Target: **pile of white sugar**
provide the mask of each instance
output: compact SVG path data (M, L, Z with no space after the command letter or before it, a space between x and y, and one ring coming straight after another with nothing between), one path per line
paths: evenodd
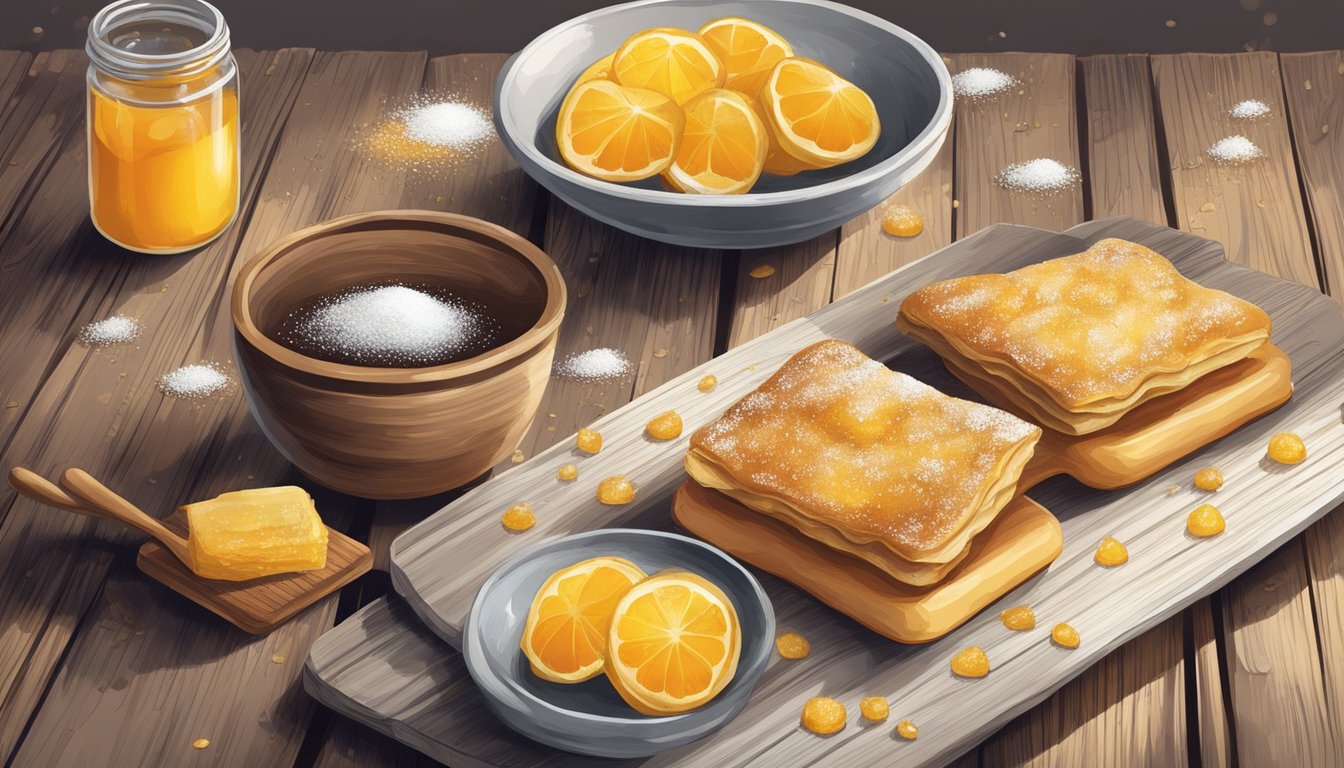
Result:
M630 360L620 351L612 348L597 348L569 356L555 366L553 371L556 376L574 381L587 382L595 382L619 380L629 375L632 368Z
M1251 163L1264 157L1263 151L1248 138L1239 134L1220 139L1207 149L1207 153L1218 165L1235 165Z
M1270 115L1271 107L1263 101L1252 99L1248 99L1238 103L1228 110L1228 117L1239 120L1255 120Z
M1077 185L1081 179L1077 170L1055 160L1046 158L1039 158L1008 166L993 179L998 186L1014 191L1041 194L1055 193Z
M83 344L97 347L128 343L138 337L141 332L141 325L136 319L123 315L114 315L103 320L90 323L83 328L77 339Z
M415 104L400 111L397 116L403 125L407 137L411 140L460 152L472 149L494 136L494 131L489 114L475 105L459 101L448 100Z
M983 98L1000 93L1009 89L1018 82L1013 77L997 69L981 67L975 67L963 71L952 77L952 85L955 95L971 99Z
M494 339L497 330L482 314L465 305L400 284L351 290L321 305L299 323L296 330L305 343L356 364L380 363L410 367L438 364L477 347L488 346Z
M159 380L159 388L165 395L185 399L199 399L211 396L227 389L231 383L231 378L211 363L187 365L166 374Z

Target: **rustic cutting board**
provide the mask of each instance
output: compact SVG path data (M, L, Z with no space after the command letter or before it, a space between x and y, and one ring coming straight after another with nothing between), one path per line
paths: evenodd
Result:
M597 422L607 444L598 456L578 457L565 442L475 489L397 539L392 554L394 583L408 605L376 602L322 638L314 648L304 677L308 688L322 702L451 764L529 765L584 764L521 739L489 719L453 648L477 586L504 558L543 539L604 526L670 527L669 497L682 478L683 441L655 444L642 435L648 417L670 408L681 412L690 433L762 381L796 350L823 337L845 338L870 355L952 393L966 394L932 353L898 334L891 324L900 301L908 292L937 279L978 272L1003 271L1082 250L1099 238L1114 236L1141 242L1166 255L1191 279L1248 298L1268 310L1275 322L1274 340L1292 358L1295 395L1287 405L1129 489L1104 493L1063 477L1036 486L1031 496L1061 518L1065 550L1051 567L1004 598L1002 605L1030 603L1039 617L1036 631L1010 634L991 608L939 642L905 647L880 638L776 578L762 578L774 603L781 631L797 630L812 640L813 654L802 662L773 661L743 715L712 738L646 760L650 765L936 765L969 748L1117 647L1243 571L1344 499L1344 317L1335 305L1315 291L1227 263L1218 243L1124 218L1083 224L1062 234L1000 224L891 274L844 299L719 357ZM1183 530L1187 511L1209 498L1189 486L1195 468L1219 465L1228 482L1212 499L1228 518L1227 532L1213 540L1193 540ZM816 737L798 727L800 705L814 694L837 697L850 709L851 725L831 738ZM1267 438L1284 429L1304 437L1310 457L1297 467L1283 467L1263 459ZM983 681L952 677L947 660L969 644L985 647L994 669ZM603 508L592 499L598 479L621 472L640 488L635 504ZM497 522L500 511L519 500L535 506L539 525L523 536L508 535ZM1091 563L1096 543L1108 534L1127 542L1132 558L1126 566L1105 570ZM857 718L858 699L883 694L892 702L892 721L871 727ZM1082 635L1082 647L1071 652L1050 645L1048 629L1059 620L1071 623ZM919 724L920 739L907 743L893 736L894 721L907 718ZM566 485L555 480L555 467L572 460L580 465L580 478ZM694 383L710 372L721 381L714 393L701 394ZM433 633L415 626L417 615Z

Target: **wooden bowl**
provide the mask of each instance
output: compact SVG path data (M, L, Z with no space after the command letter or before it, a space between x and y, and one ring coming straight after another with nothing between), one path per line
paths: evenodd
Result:
M539 248L511 231L471 217L430 211L385 211L343 217L294 233L252 259L237 275L232 298L235 348L245 391L254 416L275 447L315 482L344 493L376 499L416 498L466 485L515 450L532 421L549 377L567 293L558 268ZM460 298L483 305L501 324L503 343L478 356L443 365L418 368L369 367L318 360L283 346L270 336L288 313L315 297L351 287L391 280L442 286Z

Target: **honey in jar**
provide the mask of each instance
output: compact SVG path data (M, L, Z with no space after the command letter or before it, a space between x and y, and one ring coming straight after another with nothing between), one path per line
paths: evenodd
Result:
M89 55L87 126L91 221L104 236L122 247L146 253L175 253L199 247L217 237L235 218L239 200L239 105L237 67L229 47L229 31L220 12L202 0L120 0L100 11L90 24L87 51Z

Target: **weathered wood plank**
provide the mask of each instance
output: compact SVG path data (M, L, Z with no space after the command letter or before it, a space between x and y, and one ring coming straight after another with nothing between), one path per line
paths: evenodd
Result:
M1344 51L1284 55L1280 57L1284 89L1301 181L1315 238L1317 262L1327 291L1338 302L1344 303L1344 179ZM1335 511L1307 531L1304 539L1314 603L1315 626L1320 648L1327 706L1326 717L1332 723L1344 722L1344 520L1344 507ZM1344 742L1344 731L1336 731L1336 738Z
M955 173L957 237L964 237L996 222L1013 222L1055 230L1062 230L1083 221L1083 196L1077 187L1045 198L1002 189L993 182L997 174L1007 166L1039 158L1050 158L1075 168L1081 168L1077 127L1074 56L1065 54L1002 53L998 54L952 54L950 70L954 73L973 67L992 67L1010 74L1019 82L1013 90L983 101L960 100L956 108L955 130L956 150Z
M727 346L732 348L780 325L808 314L831 301L836 262L837 232L832 232L808 241L775 249L750 250L739 253L738 265Z
M1225 704L1226 690L1222 683L1222 673L1226 669L1219 657L1220 646L1224 646L1218 634L1220 624L1215 623L1213 611L1216 603L1222 604L1218 595L1198 601L1187 612L1187 631L1191 634L1196 675L1196 687L1194 691L1187 691L1187 700L1194 698L1198 709L1198 740L1200 763L1207 768L1229 768L1235 764L1235 754L1228 712ZM1188 735L1187 739L1194 739L1196 735Z
M1319 288L1316 267L1297 183L1297 173L1281 98L1282 90L1277 60L1274 54L1251 53L1227 55L1191 54L1154 56L1151 63L1168 157L1178 227L1223 242L1230 260ZM1299 542L1288 546L1222 592L1230 697L1237 755L1241 764L1331 764L1344 761L1338 723L1329 722L1321 708L1311 709L1311 701L1325 702L1320 651L1313 626L1305 559ZM1249 137L1266 154L1263 159L1246 166L1215 166L1205 152L1214 141L1236 132ZM1225 112L1244 98L1262 98L1275 110L1268 118L1257 122L1233 121Z
M1308 285L1318 285L1286 120L1283 113L1282 91L1276 55L1265 52L1237 54L1185 54L1152 56L1151 63L1167 153L1177 226L1223 243L1231 260ZM1263 160L1242 166L1217 166L1206 152L1219 139L1238 134L1248 137L1266 154ZM1245 98L1259 98L1272 106L1270 117L1257 121L1237 121L1227 117L1227 110Z
M872 281L899 267L912 262L949 244L952 240L954 128L950 128L947 139L929 167L904 188L877 207L842 226L837 254L832 299L839 300ZM884 232L881 225L887 210L894 205L904 205L919 213L924 219L924 230L917 236L908 238L894 237Z
M982 755L985 765L1071 765L1097 760L1109 765L1138 765L1155 762L1175 766L1187 763L1184 704L1183 622L1179 615L1121 647L1024 716L1009 725L983 746ZM1085 183L1095 209L1109 216L1126 215L1157 224L1166 224L1160 188L1151 103L1150 78L1146 56L1097 56L1082 60L1088 151ZM1044 626L1052 626L1051 620L1041 618Z
M4 109L0 116L0 128L12 117L10 107L14 106L10 101L22 80L26 77L34 56L30 53L21 51L3 50L0 54L0 109Z
M80 51L58 50L39 54L20 68L0 73L0 105L5 109L0 118L0 242L9 228L9 224L30 201L23 198L22 191L33 187L36 181L50 166L65 134L78 128L84 106L84 76L86 60Z
M36 412L50 413L50 423L25 422L14 444L32 446L13 455L47 473L66 463L83 465L152 510L237 487L297 480L286 462L269 447L237 394L204 404L167 400L154 392L154 379L173 366L201 359L227 362L232 350L226 286L233 270L264 244L303 225L338 214L399 204L403 189L359 184L364 164L352 141L357 127L373 115L384 96L412 92L421 83L423 54L322 54L309 69L310 51L253 56L247 131L260 157L269 157L283 126L265 181L246 185L255 204L244 228L178 264L166 291L144 293L134 279L119 283L105 306L142 317L147 332L139 345L102 356L72 347L56 370L62 386L43 389ZM255 764L283 764L294 759L312 705L292 692L297 665L275 665L250 637L177 601L197 645L217 643L222 650L213 664L195 655L194 645L174 642L181 628L146 628L144 655L164 665L155 675L133 675L124 690L100 689L81 670L81 653L98 648L80 638L63 661L59 681L47 691L24 744L58 744L72 762L101 743L94 731L63 735L73 713L97 706L109 729L128 730L155 706L164 689L194 691L217 689L218 705L237 721L223 730L238 737L220 749L244 762L259 749L267 754ZM27 567L42 586L23 597L7 586L0 609L18 642L6 646L5 671L24 672L4 705L7 754L11 724L21 728L31 703L107 571L111 548L127 541L125 534L16 504L0 534L0 546L22 574ZM293 641L289 654L301 659L310 641L334 618L335 598L328 598L270 636ZM202 709L181 709L160 716L161 726L181 735L213 725ZM126 758L136 764L177 764L175 745L148 740L132 742L147 754ZM318 498L325 518L337 526L351 521L351 500ZM106 595L94 604L83 628L119 612ZM235 686L258 685L270 694L245 695ZM125 706L105 706L106 697L122 700ZM232 672L240 663L250 674Z

